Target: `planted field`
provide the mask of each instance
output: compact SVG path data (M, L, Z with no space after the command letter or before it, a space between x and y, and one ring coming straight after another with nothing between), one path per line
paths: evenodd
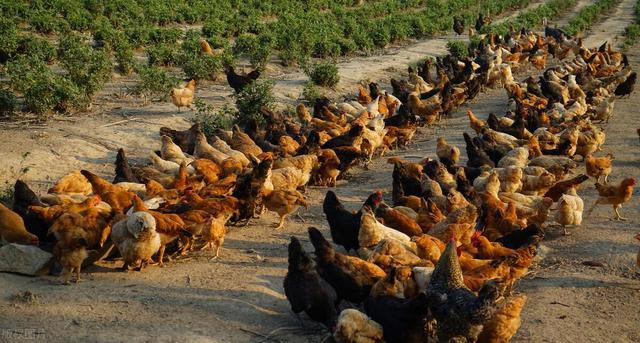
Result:
M144 44L132 49L132 77L125 77L115 50L97 39L92 26L65 32L69 14L45 6L37 9L42 16L15 26L18 41L29 35L49 42L54 49L35 62L18 48L5 59L3 100L17 109L0 126L4 141L0 214L0 271L4 271L0 297L0 337L49 341L187 341L276 342L581 341L638 341L639 299L636 187L638 134L633 120L639 99L634 89L639 54L621 50L624 28L636 22L634 0L619 1L523 2L478 2L473 2L361 2L221 4L186 16L175 10L197 5L175 3L163 10L156 2L93 5L119 33L123 27L179 28L175 44ZM386 4L397 19L448 13L430 37L407 45L395 44L368 56L343 56L338 62L309 53L301 69L275 67L282 55L255 69L247 50L266 47L265 41L243 41L242 35L258 39L285 20L307 16L297 11L304 8L327 22L327 38L353 11L387 23L390 31L402 28L383 11ZM44 35L33 30L48 10L60 30ZM171 60L188 56L204 77L191 81L184 66ZM228 30L242 20L259 22L260 32ZM214 37L203 32L213 17L225 28ZM28 113L30 106L44 108L41 117ZM268 56L283 54L274 44ZM22 11L13 16L32 19ZM214 17L223 8L227 15Z

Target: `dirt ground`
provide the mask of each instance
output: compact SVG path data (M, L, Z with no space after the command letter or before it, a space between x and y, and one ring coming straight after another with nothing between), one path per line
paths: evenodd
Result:
M269 212L246 228L230 228L219 261L209 261L210 252L196 253L187 258L167 263L164 268L150 267L143 272L124 273L116 270L119 262L99 264L83 271L84 283L60 287L55 277L33 278L10 274L0 274L0 341L93 342L267 342L321 342L328 334L307 319L303 328L291 313L281 285L287 266L287 245L290 236L298 236L309 251L306 228L311 225L318 227L327 235L328 229L321 207L326 188L309 187L306 194L311 203L309 210L302 212L304 223L292 217L281 231L274 230L276 216ZM635 268L635 256L639 247L633 236L638 230L640 207L635 199L621 209L628 222L610 221L611 207L600 207L568 236L562 236L559 229L550 228L543 244L545 257L518 285L516 291L525 293L529 298L522 314L522 325L513 342L557 342L561 341L640 342L640 276ZM4 143L0 150L4 162L0 167L0 181L13 178L9 167L18 165L24 152L31 152L24 162L32 168L23 178L42 193L59 177L73 169L86 168L108 177L112 176L116 149L123 146L135 162L143 162L146 155L160 146L157 132L160 126L189 127L189 113L178 113L170 103L155 103L142 107L140 101L126 96L120 89L125 79L110 85L89 114L51 121L42 126L15 124L0 129ZM483 118L490 112L504 114L506 95L502 89L494 89L482 94L444 121L439 130L424 129L407 148L390 153L412 160L435 156L435 136L441 136L463 148L462 132L469 130L465 114L467 107ZM636 131L635 106L640 105L640 95L616 101L615 115L606 127L607 139L603 153L611 152L615 155L614 170L610 179L615 183L628 176L639 176L639 143ZM393 50L386 55L357 58L340 64L343 90L353 91L355 82L366 78L387 79L417 58L442 52L447 39L434 39ZM355 169L352 178L334 188L340 199L351 209L356 209L372 190L381 190L390 201L392 167L379 158L371 164L369 170ZM593 44L615 37L633 18L632 11L636 1L624 0L607 20L595 26L588 36ZM296 100L302 76L287 74L276 85L279 97L290 102ZM217 104L230 101L228 89L220 83L209 83L198 88L197 95ZM589 180L578 190L587 208L596 200L593 181ZM640 55L632 48L629 57L634 67L640 64ZM600 262L602 267L586 267L585 261ZM535 71L521 71L515 75L519 78ZM34 296L15 297L28 291ZM126 119L130 121L117 125L109 124Z

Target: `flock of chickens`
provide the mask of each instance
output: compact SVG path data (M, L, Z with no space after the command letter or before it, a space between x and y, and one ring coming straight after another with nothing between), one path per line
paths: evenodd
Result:
M391 80L391 94L374 83L360 87L357 100L335 104L325 97L316 101L312 112L300 103L296 119L263 108L264 127L252 120L244 127L206 135L198 123L184 132L161 127L161 150L149 152L149 166L131 166L122 148L117 153L114 178L111 182L87 170L75 171L60 179L48 193L38 197L23 181L16 181L13 209L0 205L0 237L4 243L37 244L52 252L66 284L74 273L79 281L81 266L118 254L124 260L123 270L134 267L142 270L147 263L163 264L166 255L186 255L200 243L200 249L210 248L215 259L224 240L227 224L244 225L267 210L279 214L278 229L284 225L286 217L308 203L303 194L307 185L333 186L354 166L410 142L418 126L432 125L487 87L503 86L511 102L505 116L490 114L486 122L467 112L473 134L465 133L467 163L460 164L461 150L439 137L435 159L428 158L416 163L393 157L387 161L394 165L392 206L384 202L381 192L372 193L358 212L347 211L333 191L328 191L323 204L333 244L316 227L307 230L316 255L312 259L294 236L289 245L289 265L283 288L295 314L302 312L328 328L337 342L422 342L428 340L506 342L516 333L526 296L512 294L513 285L526 273L534 258L552 206L556 204L555 221L564 228L582 223L583 203L575 189L591 176L605 184L595 183L600 196L596 204L610 204L620 220L619 207L630 199L635 180L629 177L617 185L606 184L612 169L612 156L594 157L605 141L605 134L594 122L606 122L612 115L615 97L632 93L636 77L624 55L605 44L597 49L584 49L581 42L548 28L545 37L527 30L513 31L504 37L488 35L470 57L460 60L450 55L409 69L408 80ZM525 67L529 63L541 71L545 68L549 54L563 62L545 70L542 76L516 82L511 69ZM585 162L587 175L569 176L577 165L577 155ZM195 93L195 82L179 89ZM171 98L180 98L181 93L174 90ZM347 253L338 251L334 245L342 246ZM175 104L188 107L188 101Z

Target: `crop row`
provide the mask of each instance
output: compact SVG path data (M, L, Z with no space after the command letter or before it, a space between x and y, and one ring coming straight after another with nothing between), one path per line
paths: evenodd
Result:
M620 3L620 0L598 0L593 4L585 7L575 16L570 19L567 25L562 28L566 33L572 36L589 28L601 17L601 15L610 10Z
M500 24L488 26L484 31L486 33L493 32L500 35L503 35L509 32L511 27L518 29L524 27L530 28L541 27L544 18L554 18L576 5L578 1L576 0L552 0L548 2L528 11L522 13L512 20L508 20Z
M624 43L625 46L630 46L634 44L640 36L640 1L637 1L635 9L635 14L636 18L634 22L625 28L625 35L626 37Z
M304 62L310 57L331 57L372 50L402 39L423 37L451 29L453 15L457 15L472 25L478 12L493 15L527 5L531 0L478 1L474 0L384 0L369 2L364 6L354 6L352 1L219 1L212 7L205 1L176 1L169 3L155 0L137 1L103 1L57 0L56 1L6 2L0 4L0 71L6 81L0 87L0 114L12 113L17 106L16 97L23 97L23 109L37 114L85 108L110 77L111 69L114 63L122 74L138 73L141 83L132 90L136 94L155 95L164 93L178 81L167 75L166 70L154 67L180 67L186 78L213 79L225 63L240 56L248 58L255 67L263 66L274 52L278 52L283 63ZM222 48L226 53L216 56L201 56L199 40L203 35L214 48ZM149 66L140 65L135 57L144 48ZM191 24L202 23L202 27L185 31L174 24ZM72 53L66 52L70 45Z

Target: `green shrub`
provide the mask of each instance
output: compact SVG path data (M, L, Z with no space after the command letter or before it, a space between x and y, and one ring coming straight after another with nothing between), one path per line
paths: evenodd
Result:
M55 16L55 14L49 11L43 10L33 10L29 15L29 23L37 32L47 34L64 31L63 30L69 26L66 21L61 20Z
M18 31L16 23L14 21L7 18L0 18L0 63L3 63L11 57L14 53L18 47Z
M140 78L140 80L131 90L132 94L148 97L156 97L162 100L167 98L170 92L171 88L176 86L179 80L174 77L169 76L166 71L160 68L151 66L140 66L137 71Z
M147 48L148 62L149 66L174 66L178 65L179 61L179 53L175 45L176 44L156 44L151 46Z
M203 24L202 31L203 35L207 37L211 37L223 35L227 30L227 26L225 22L220 19L216 18L212 18Z
M195 98L193 104L196 113L192 119L192 122L201 124L203 131L207 137L215 134L215 130L220 129L227 130L231 128L237 115L237 111L228 106L225 106L216 113L213 106L204 102L201 98Z
M112 64L108 54L104 51L94 49L87 44L80 36L73 34L69 34L61 37L58 51L58 55L62 66L68 71L68 77L84 94L87 104L91 102L93 95L99 91L110 78L112 69Z
M17 102L16 97L10 90L6 89L0 89L0 116L9 116L13 115L15 111L17 106Z
M115 58L116 63L118 64L118 68L123 75L130 75L134 71L136 63L133 51L133 48L126 38L122 32L118 32L118 34L114 38L114 40L112 48L114 52Z
M47 40L39 37L35 35L20 36L17 51L18 53L24 55L28 55L49 63L53 62L56 57L56 50L54 46Z
M310 80L305 82L303 89L302 96L311 106L313 106L318 98L321 97L321 93L319 88L311 81Z
M236 56L247 56L253 67L258 68L262 68L266 63L271 54L272 48L272 41L270 36L263 35L259 36L251 34L241 34L236 40L233 49L233 54Z
M223 65L221 57L217 56L205 55L190 53L183 53L180 59L181 66L185 75L188 79L203 80L201 79L215 80L218 74L222 69Z
M259 123L263 123L264 119L260 113L260 108L271 108L275 102L275 98L273 94L273 81L256 80L245 87L240 93L236 94L236 106L238 110L237 122L241 125L246 124L251 118L256 119Z
M455 57L459 59L462 59L468 55L468 45L465 41L457 40L455 41L448 41L447 45L447 49L450 54Z
M309 77L311 81L318 85L326 87L333 87L337 85L340 79L339 76L339 72L336 64L331 62L320 62L305 69L305 72Z

